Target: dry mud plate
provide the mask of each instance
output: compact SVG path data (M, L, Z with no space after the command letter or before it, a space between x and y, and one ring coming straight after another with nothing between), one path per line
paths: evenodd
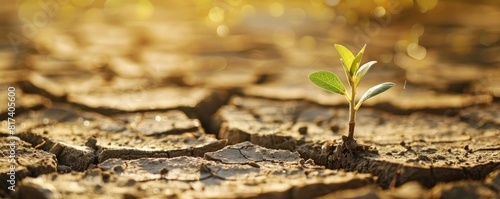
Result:
M338 190L349 188L359 188L373 183L374 178L369 174L360 174L348 173L341 171L325 170L324 167L315 165L312 161L305 161L299 157L299 154L288 151L267 149L246 142L230 146L218 151L206 153L204 158L189 157L163 158L144 158L132 160L109 159L99 164L96 168L88 170L82 173L51 174L38 178L26 178L18 193L17 198L115 198L277 198L303 198L319 196Z
M365 144L361 148L361 152L357 157L345 160L339 160L335 158L333 152L340 142L342 133L346 131L347 113L342 109L320 107L316 105L298 101L289 101L284 103L279 101L251 98L236 97L231 100L229 105L221 108L217 115L221 130L219 136L228 140L229 144L247 141L266 147L284 149L298 152L305 158L311 158L317 163L333 169L343 169L371 173L377 175L379 184L386 188L392 184L397 186L410 181L418 181L424 186L433 187L436 183L464 179L482 179L491 172L500 168L500 146L498 126L494 124L490 127L479 129L474 125L463 122L457 117L446 117L427 114L414 114L406 116L398 116L376 110L366 110L358 115L358 119L363 125L358 130L357 135L358 143ZM475 111L488 113L488 106ZM486 123L495 123L493 118Z

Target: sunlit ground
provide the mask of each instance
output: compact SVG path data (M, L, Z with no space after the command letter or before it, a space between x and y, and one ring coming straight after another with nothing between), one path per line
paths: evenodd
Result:
M380 68L397 68L405 76L400 83L412 83L430 86L434 89L458 92L476 92L470 87L451 88L443 82L461 82L475 80L498 81L491 75L492 68L498 68L500 14L498 4L495 0L478 2L443 0L398 0L350 1L328 0L293 1L195 0L184 1L118 0L49 0L45 1L29 0L17 0L2 8L2 31L6 36L2 37L2 56L18 58L14 65L6 60L3 67L10 65L20 68L42 68L47 65L56 70L70 66L88 70L99 70L103 67L132 65L122 75L135 78L152 76L161 79L175 75L182 75L190 71L218 71L250 65L258 65L263 70L282 70L288 68L303 68L305 73L319 69L340 70L338 56L332 46L337 42L355 51L367 44L367 55L364 60L377 60ZM498 87L491 90L496 97L500 95ZM275 62L263 64L262 60ZM459 70L458 74L453 73L454 68ZM235 56L244 60L233 60Z
M121 185L106 182L110 175L103 171L101 180L93 174L97 163L112 157L125 159L147 157L156 162L156 157L202 156L230 144L249 141L262 146L299 151L302 157L312 157L318 165L372 173L392 188L400 183L416 180L433 187L435 183L467 179L484 179L486 174L498 167L500 75L500 5L497 0L272 0L268 1L228 0L3 0L0 9L0 80L0 116L16 117L16 135L33 145L19 146L19 168L30 177L49 172L87 171L83 173L41 175L37 178L28 178L17 186L39 194L91 197L103 192L131 197L130 193L144 196L161 197L188 189L193 194L233 194L270 191L265 183L255 188L253 174L243 174L239 167L233 178L219 178L203 163L190 165L189 175L196 173L200 178L184 178L171 170L169 179L164 175L171 168L155 167L146 174L113 165L114 178L123 180L129 178L120 174L124 169L142 179ZM373 60L378 61L363 78L356 92L363 93L373 86L385 82L394 82L395 86L365 103L357 115L355 140L381 150L378 156L362 156L361 165L339 157L348 153L339 146L349 127L345 96L329 93L316 87L307 77L314 71L326 70L338 73L345 86L346 79L334 44L341 44L356 53L366 44L362 63ZM291 181L281 168L278 172L267 171L252 160L247 165L233 164L231 159L231 168L236 165L261 171L266 181L272 172L284 177L276 185L284 197L325 187L324 183L338 180L311 181L304 162L293 160L305 176ZM228 184L225 190L215 186L203 189L201 174ZM49 166L37 173L41 164L28 162L38 153L46 151ZM464 192L487 189L496 194L492 184L477 185L464 183ZM11 124L2 118L0 137L12 132ZM240 149L233 148L236 154L229 153L228 159L244 155ZM10 106L14 100L6 95L15 95L15 115ZM462 194L461 190L450 187L450 192ZM159 168L158 178L148 178ZM404 196L416 195L403 188ZM90 179L99 179L98 184L90 185ZM322 169L312 166L315 174ZM5 169L13 169L2 163Z

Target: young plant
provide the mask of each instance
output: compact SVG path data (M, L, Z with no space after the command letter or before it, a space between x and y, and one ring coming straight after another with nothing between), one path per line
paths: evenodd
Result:
M344 145L351 152L356 148L357 144L353 137L354 135L356 112L365 101L393 87L395 84L391 82L386 82L375 86L366 91L356 104L355 98L358 86L362 78L376 61L370 61L360 66L361 61L366 45L364 46L356 56L344 46L336 44L335 47L341 57L341 61L350 89L350 94L346 91L345 87L336 74L326 71L318 71L309 75L309 79L318 86L323 89L331 92L340 94L345 96L349 104L349 129L347 137L343 136Z

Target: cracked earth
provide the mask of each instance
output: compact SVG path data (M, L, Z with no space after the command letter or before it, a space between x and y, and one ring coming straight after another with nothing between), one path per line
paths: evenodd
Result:
M384 80L395 82L396 87L366 103L358 113L355 137L364 151L342 162L335 158L334 150L342 144L342 136L347 133L348 111L343 96L326 93L309 82L306 75L317 70L341 71L337 55L331 50L332 41L350 44L353 29L339 27L333 37L324 33L324 24L310 19L309 23L316 26L306 30L292 27L299 35L314 35L318 46L313 50L295 46L284 48L253 30L252 24L235 27L236 34L222 37L216 35L202 23L188 19L168 20L159 16L158 21L122 22L83 20L68 27L58 24L46 25L20 54L10 53L8 41L3 41L0 53L0 103L0 147L3 158L9 155L9 142L16 141L16 191L9 191L7 182L10 165L7 158L0 159L0 197L26 199L149 198L496 198L500 197L500 76L499 41L493 43L487 48L470 45L479 53L460 57L442 37L449 32L468 32L463 39L472 42L486 28L500 26L499 20L469 21L456 10L471 6L470 2L440 1L438 10L416 18L394 21L370 41L364 60L379 60L382 55L391 54L392 61L376 64L359 86L362 91ZM426 33L419 38L420 45L428 47L425 59L419 60L394 50L395 36L407 30L406 20L423 24ZM16 86L16 135L10 138L7 124L7 90L8 86ZM499 9L487 9L485 1L478 8L469 10L471 16L499 16ZM164 8L170 12L185 16L180 10ZM494 35L500 34L498 29L487 29Z

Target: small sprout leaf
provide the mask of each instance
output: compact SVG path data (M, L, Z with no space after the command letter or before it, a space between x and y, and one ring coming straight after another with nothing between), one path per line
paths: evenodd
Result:
M341 58L341 63L343 67L346 77L348 81L347 81L350 87L351 85L352 87L351 81L352 77L349 71L349 70L342 60Z
M350 68L350 72L351 76L354 76L358 70L361 60L363 56L366 45L363 46L363 47L358 53L351 64Z
M344 95L346 94L345 88L344 86L336 74L326 71L318 71L309 75L309 79L315 84L321 88L326 90L332 92Z
M387 82L380 84L373 87L368 90L363 95L357 104L355 108L356 110L359 109L359 108L363 102L379 94L384 92L394 86L395 84L391 82Z
M378 62L376 61L371 61L369 62L368 62L362 65L355 74L355 80L356 80L355 82L359 83L361 79L367 72L371 67L373 65Z
M341 57L341 61L344 65L344 69L348 69L345 71L350 71L350 67L354 59L354 55L345 47L341 45L337 44L335 44L335 48L336 48Z

